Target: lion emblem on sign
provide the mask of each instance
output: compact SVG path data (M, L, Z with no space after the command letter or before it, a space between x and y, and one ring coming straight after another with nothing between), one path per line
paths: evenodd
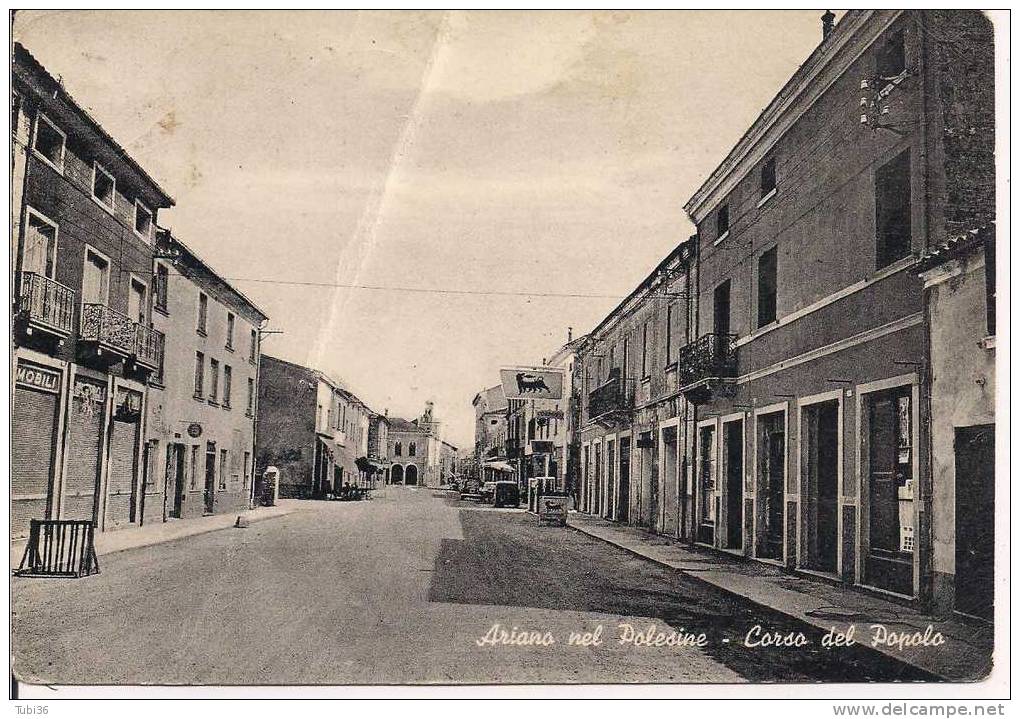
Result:
M543 377L535 374L523 372L518 372L515 377L519 394L531 393L535 393L543 391L549 392L550 390Z

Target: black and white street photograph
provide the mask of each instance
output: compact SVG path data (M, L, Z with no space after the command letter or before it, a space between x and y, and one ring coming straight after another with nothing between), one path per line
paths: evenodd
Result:
M24 10L10 10L9 698L34 715L61 698L621 697L824 699L823 715L943 715L950 698L976 716L1001 716L1009 690L1008 284L1009 258L1009 12L971 9L547 10Z

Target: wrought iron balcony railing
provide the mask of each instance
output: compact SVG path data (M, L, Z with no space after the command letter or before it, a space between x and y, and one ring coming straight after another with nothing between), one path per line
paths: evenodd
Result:
M102 304L87 303L83 305L80 332L80 339L85 342L95 342L102 348L110 350L125 357L133 356L136 351L136 323L129 317Z
M19 309L31 327L37 326L62 336L68 336L73 330L74 307L77 300L75 291L43 275L33 272L21 272L21 293Z
M140 364L155 370L161 367L163 359L165 337L160 331L145 326L140 323L135 323L135 335L134 354L136 361Z
M608 381L589 393L588 410L589 419L594 419L613 412L629 412L633 406L633 394L627 392L619 368L614 368L610 373L610 377Z
M735 335L711 333L702 336L680 349L677 363L678 383L682 387L710 378L727 378L734 377L736 372L736 360Z

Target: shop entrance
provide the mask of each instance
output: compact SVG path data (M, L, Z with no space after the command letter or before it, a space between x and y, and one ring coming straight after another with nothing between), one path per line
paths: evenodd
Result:
M956 546L955 607L957 611L991 621L993 608L994 532L994 425L983 425L955 429L956 519Z
M777 412L760 416L758 420L758 476L757 541L756 556L761 559L783 560L783 528L786 452L785 423L784 413Z
M908 386L886 392L874 393L868 401L867 424L868 491L867 538L864 579L867 584L909 596L913 595L913 560L915 548L912 425L912 389Z
M722 455L724 464L726 499L726 515L725 548L739 550L743 548L743 420L723 423L723 451Z
M601 500L603 495L602 488L603 467L602 460L601 444L594 444L594 456L593 504L591 513L600 516L602 515L602 505Z
M660 459L660 478L658 490L661 494L661 513L657 531L674 536L678 535L677 491L679 486L678 447L678 430L675 425L662 429L662 455Z
M624 437L619 440L619 506L618 517L620 521L625 523L629 521L629 515L630 493L629 489L630 467L630 445L631 441L629 437Z
M181 518L183 509L184 483L185 448L183 444L173 443L167 446L165 477L165 496L168 500L167 515L172 518Z
M805 548L804 567L822 572L837 573L838 514L839 401L833 400L804 407L804 447L802 480L804 484L803 500L805 504Z
M207 442L205 462L205 478L204 501L204 509L206 514L211 514L214 512L216 467L216 447L215 442Z
M617 519L617 509L615 505L615 483L616 479L615 464L615 450L616 444L614 440L609 440L607 443L606 458L607 462L606 473L607 480L606 485L607 503L605 516L610 519Z
M699 441L698 506L698 526L696 538L699 543L714 544L716 517L716 481L715 477L716 469L716 427L713 425L700 428Z

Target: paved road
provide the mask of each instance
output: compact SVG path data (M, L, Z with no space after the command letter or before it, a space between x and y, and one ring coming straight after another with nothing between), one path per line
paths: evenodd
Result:
M684 682L914 680L920 674L861 648L824 650L818 633L574 531L536 526L533 518L520 511L481 508L426 489L388 488L369 503L312 503L307 510L240 529L229 529L102 557L102 574L79 580L13 580L15 673L25 681L54 683L258 684ZM617 642L621 625L707 635L705 647L637 646ZM804 648L746 648L745 633L755 625L782 633L803 631L811 644ZM549 633L553 645L478 645L496 624L506 631ZM601 645L570 645L570 633L594 632L602 626Z

